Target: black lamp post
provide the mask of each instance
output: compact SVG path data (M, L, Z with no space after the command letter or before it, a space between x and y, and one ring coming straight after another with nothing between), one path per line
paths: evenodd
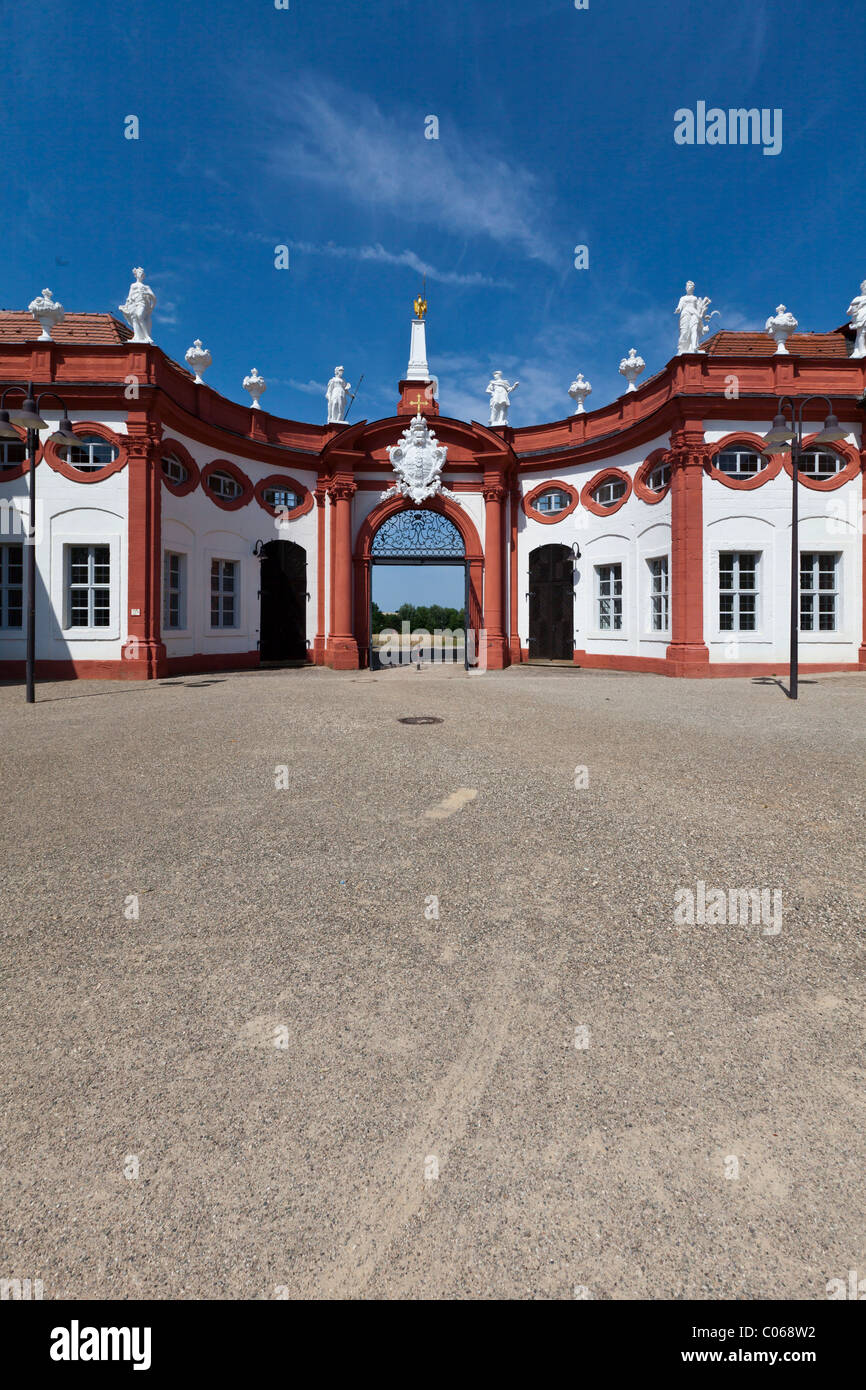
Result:
M798 479L799 461L803 445L803 417L805 407L815 400L825 401L828 410L823 429L812 442L817 445L836 442L845 438L848 432L841 427L828 397L819 395L802 398L798 401L791 397L782 397L771 429L765 437L768 453L790 450L792 466L791 563L789 698L796 700L798 696L799 600ZM790 409L790 424L785 409Z
M48 426L39 413L41 402L49 395L58 401L63 412L59 427L50 437L52 442L70 445L78 443L65 403L54 391L45 391L35 400L31 382L26 389L21 386L8 386L0 397L0 440L21 440L15 425L26 429L30 479L29 492L29 522L26 540L27 550L27 587L28 591L26 637L26 703L35 702L36 532L36 458L39 431ZM5 408L5 400L10 391L21 392L25 397L22 408L11 413Z

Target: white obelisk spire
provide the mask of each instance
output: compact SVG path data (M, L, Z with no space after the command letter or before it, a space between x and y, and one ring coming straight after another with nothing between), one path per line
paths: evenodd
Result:
M410 357L405 380L429 382L429 368L427 360L425 315L427 310L427 302L423 290L421 295L414 302L415 315L411 327Z

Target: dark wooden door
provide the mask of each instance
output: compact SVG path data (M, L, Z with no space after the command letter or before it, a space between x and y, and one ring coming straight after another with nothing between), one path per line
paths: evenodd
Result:
M574 600L573 557L570 546L550 544L536 549L530 553L529 575L529 659L563 660L572 658L574 648L573 635L573 606Z
M261 598L260 653L262 661L301 660L306 659L306 551L300 546L290 541L274 540L263 546L261 566Z

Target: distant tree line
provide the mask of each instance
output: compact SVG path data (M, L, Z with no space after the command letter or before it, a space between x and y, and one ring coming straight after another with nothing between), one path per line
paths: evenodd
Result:
M378 634L387 628L393 628L400 632L403 621L410 623L410 631L422 629L432 633L438 630L465 630L465 610L447 607L437 604L417 606L406 602L395 612L383 612L374 601L372 607L372 634Z

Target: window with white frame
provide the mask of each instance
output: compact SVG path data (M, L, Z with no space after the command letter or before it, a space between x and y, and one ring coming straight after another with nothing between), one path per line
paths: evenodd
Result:
M671 465L668 463L661 463L651 470L647 479L647 487L652 491L662 491L669 486L671 478Z
M622 586L622 565L618 563L595 566L598 631L618 631L622 629L623 613Z
M67 463L79 471L86 472L96 471L113 462L118 457L118 450L113 444L94 434L85 434L80 437L80 443L75 446L61 446L58 452Z
M207 486L211 492L224 499L233 499L239 496L242 491L242 486L231 474L221 471L215 471L207 477Z
M215 628L231 628L237 626L237 583L238 561L215 559L211 563L211 626Z
M111 597L110 584L110 549L108 545L67 545L66 550L66 628L87 628L108 627L110 623Z
M841 554L834 552L800 552L800 630L830 632L837 630L839 623L839 577L841 565Z
M538 512L552 515L566 510L571 502L571 496L565 491L558 489L551 489L536 497L532 505Z
M292 511L300 504L301 499L295 492L289 489L275 486L266 488L262 495L266 504L275 510Z
M652 631L665 632L669 629L670 610L669 605L669 559L667 555L648 559L650 582L650 627Z
M178 485L182 485L188 480L189 474L188 469L175 454L171 453L163 456L161 460L162 473L169 482Z
M163 584L163 627L168 630L173 629L186 629L186 554L166 551L164 555Z
M613 478L600 483L592 494L594 501L598 504L604 506L612 506L623 497L627 489L627 484L623 479Z
M816 479L831 478L846 467L846 460L836 452L824 449L806 449L800 456L797 469L806 476Z
M7 469L16 468L26 461L27 455L27 449L24 441L2 440L0 444L0 469Z
M760 552L721 552L719 556L719 631L753 632L758 630L759 574Z
M0 629L21 629L23 620L23 543L8 543L0 545Z
M767 459L750 448L734 448L722 450L714 456L713 463L719 471L734 478L746 478L753 477L767 466Z

